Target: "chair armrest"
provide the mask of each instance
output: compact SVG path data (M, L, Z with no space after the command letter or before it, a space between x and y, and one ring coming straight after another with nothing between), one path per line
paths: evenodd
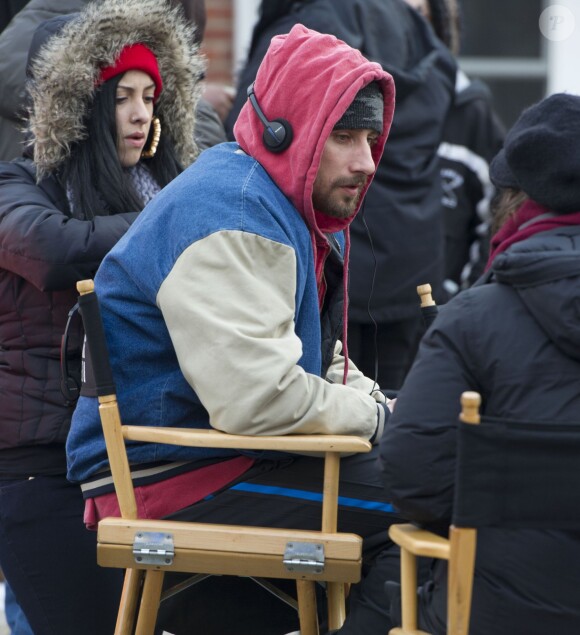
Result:
M331 533L309 530L210 524L195 522L110 518L99 520L97 558L100 565L123 568L157 568L182 572L274 578L316 580L339 583L361 581L362 538L356 534ZM170 549L173 553L174 561L153 563L136 560L134 551L135 539L143 534L162 535L170 539ZM288 552L292 545L308 542L318 548L313 554L314 562L298 571L299 560L292 564L293 555Z
M450 548L449 540L431 532L419 528L411 524L394 524L389 527L389 536L393 542L414 555L449 560Z
M122 429L124 440L149 442L196 447L261 450L272 450L292 452L320 452L355 453L368 453L372 447L371 443L363 438L347 435L293 435L271 436L237 435L229 434L215 430L199 429L165 428L125 425Z

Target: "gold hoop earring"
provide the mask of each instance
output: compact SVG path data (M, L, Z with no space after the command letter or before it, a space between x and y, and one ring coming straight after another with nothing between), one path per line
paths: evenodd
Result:
M149 159L153 158L157 150L161 134L161 126L160 121L158 117L154 117L152 120L153 131L151 143L149 149L143 151L140 158Z

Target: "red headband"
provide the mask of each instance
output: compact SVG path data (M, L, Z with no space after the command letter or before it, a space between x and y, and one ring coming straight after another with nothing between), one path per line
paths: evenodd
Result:
M157 100L163 88L162 80L160 75L156 58L154 54L148 47L143 44L139 43L127 46L123 49L113 65L101 69L98 84L103 83L113 77L131 70L139 70L145 72L151 77L155 84L154 100Z

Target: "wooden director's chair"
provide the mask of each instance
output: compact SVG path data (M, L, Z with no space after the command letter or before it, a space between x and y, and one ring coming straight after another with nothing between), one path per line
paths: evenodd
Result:
M360 581L363 540L356 534L337 533L338 492L340 453L370 452L371 443L358 437L321 435L257 436L231 435L214 430L159 428L121 424L99 304L92 280L78 282L80 310L86 333L86 340L96 381L100 415L113 479L122 518L104 518L98 525L97 561L102 566L127 569L114 635L153 635L165 572L224 575L296 580L298 610L301 635L317 635L319 631L314 587L317 581L325 582L328 601L328 625L330 629L340 628L345 618L345 585ZM323 506L320 531L222 525L187 522L138 519L125 444L127 440L199 447L312 452L324 454Z
M479 415L481 396L475 392L464 392L461 397L462 410L458 426L458 444L453 516L448 539L409 524L390 525L389 536L401 549L402 627L391 629L388 635L428 635L417 626L417 579L416 556L448 560L447 635L468 635L476 554L477 530L484 527L575 530L580 529L580 471L577 463L580 452L580 423L545 423L507 420Z

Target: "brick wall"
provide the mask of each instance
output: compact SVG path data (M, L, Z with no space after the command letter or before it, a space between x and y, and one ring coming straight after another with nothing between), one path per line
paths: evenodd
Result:
M208 81L228 84L232 84L233 80L232 74L233 70L233 0L205 0L207 19L203 45L202 50L208 58L208 67L206 75Z

